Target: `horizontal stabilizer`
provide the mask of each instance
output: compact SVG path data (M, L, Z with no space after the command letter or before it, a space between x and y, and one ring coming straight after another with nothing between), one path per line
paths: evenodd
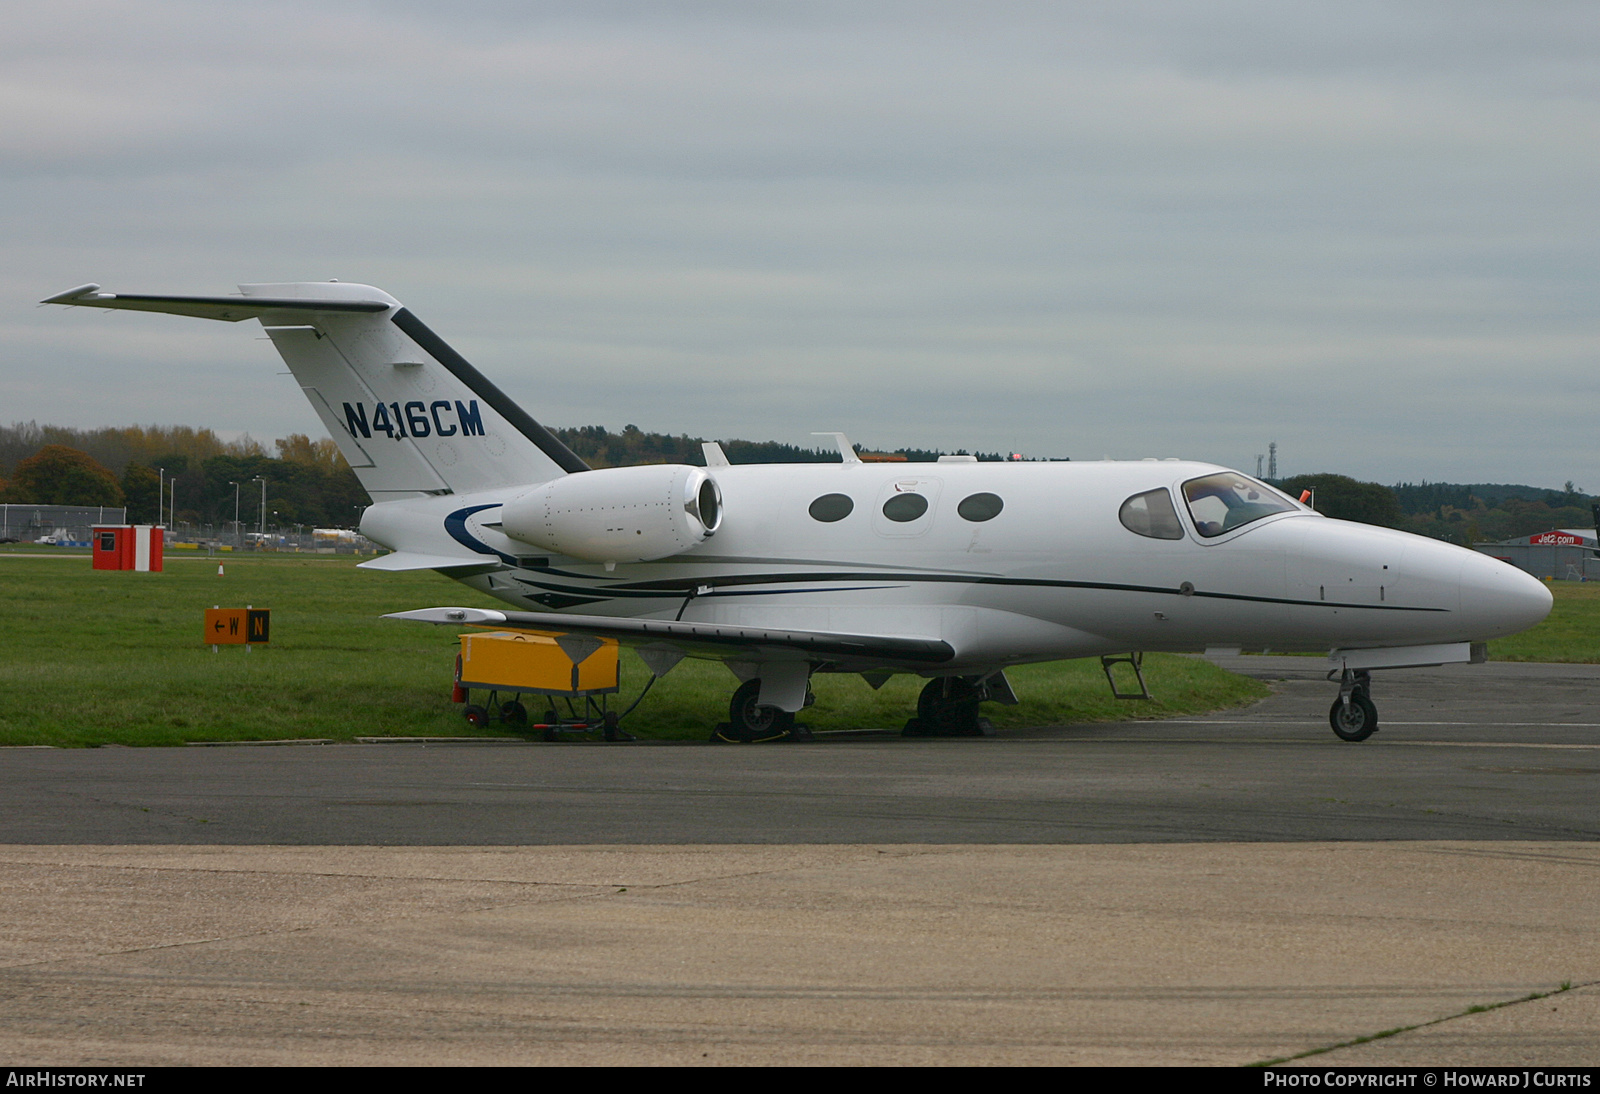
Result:
M915 665L939 665L954 659L954 648L942 639L766 629L683 621L533 613L457 607L440 607L388 614L389 618L458 626L470 625L520 629L546 634L577 633L612 638L631 644L664 643L698 649L711 657L767 659L760 655L778 650L798 652L818 660Z
M293 312L306 313L313 312L380 313L395 305L391 302L373 299L280 299L238 296L212 297L103 293L98 284L88 284L45 299L42 303L167 313L236 323L249 318L271 318Z
M47 298L46 304L165 313L234 323L257 318L311 405L374 503L529 486L588 469L587 464L398 302L382 290L352 281L240 284L240 295L192 296L110 293L90 283ZM455 570L454 566L425 563L417 568ZM391 539L386 545L396 548L417 545ZM374 568L397 568L393 561Z
M401 551L383 555L359 564L358 568L389 572L400 572L430 569L449 572L450 576L464 576L462 572L481 572L501 569L502 565L497 558L488 562L480 555L470 557L434 555Z

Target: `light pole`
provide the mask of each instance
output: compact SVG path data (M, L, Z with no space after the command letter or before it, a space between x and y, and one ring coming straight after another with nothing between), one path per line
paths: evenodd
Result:
M260 506L258 512L258 531L263 540L265 535L265 512L267 480L261 476L257 476L253 481L259 481L261 484L261 495Z
M163 507L165 496L165 489L164 468L158 468L158 511L156 525L163 525Z
M239 490L240 484L231 480L229 484L235 486L235 516L234 520L236 537L236 548L242 549L242 536L239 519Z

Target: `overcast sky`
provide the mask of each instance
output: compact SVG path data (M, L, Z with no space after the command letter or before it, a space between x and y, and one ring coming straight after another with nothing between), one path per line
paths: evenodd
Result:
M960 447L1087 459L1182 455L1249 469L1276 439L1282 474L1329 470L1375 480L1509 481L1599 490L1600 4L1584 3L763 3L426 3L0 2L0 420L76 425L189 424L263 438L323 430L256 325L33 306L41 297L93 280L111 291L222 294L241 282L332 279L373 283L399 298L542 422L813 443L811 430L841 430L870 446Z

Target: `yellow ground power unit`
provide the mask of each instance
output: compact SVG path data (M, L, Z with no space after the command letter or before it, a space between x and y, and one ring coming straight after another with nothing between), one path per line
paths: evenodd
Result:
M486 726L493 715L507 727L541 729L549 740L559 733L605 729L609 740L615 731L615 717L608 715L605 697L620 691L620 647L616 640L573 634L541 634L490 632L461 634L454 699L467 704L463 714L474 726ZM549 697L541 707L543 717L532 726L520 696L527 694ZM489 690L485 705L471 703L471 689ZM558 699L567 707L567 717L556 714ZM581 712L574 702L582 699Z

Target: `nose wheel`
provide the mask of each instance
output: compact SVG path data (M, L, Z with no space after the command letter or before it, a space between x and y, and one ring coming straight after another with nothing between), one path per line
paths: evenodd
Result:
M1352 672L1345 670L1340 681L1340 693L1330 709L1329 718L1331 728L1340 739L1353 742L1365 740L1379 729L1376 708L1369 696L1370 674L1365 671Z

